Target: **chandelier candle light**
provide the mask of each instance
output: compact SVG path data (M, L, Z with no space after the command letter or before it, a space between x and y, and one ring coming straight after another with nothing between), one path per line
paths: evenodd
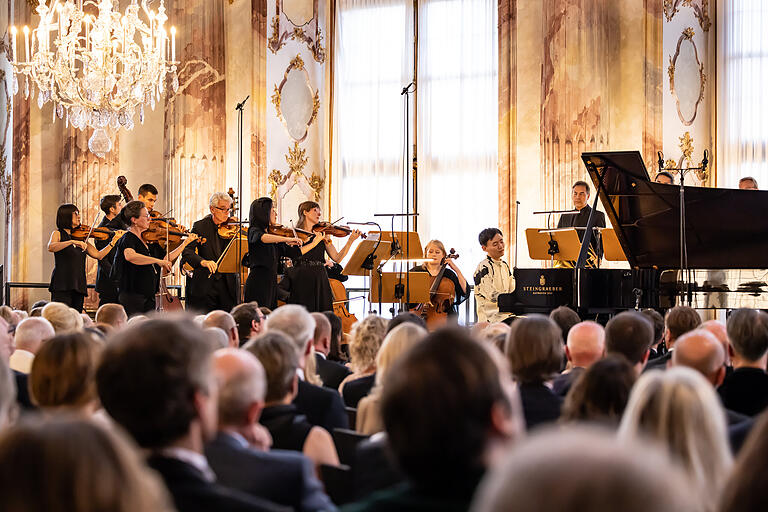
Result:
M119 0L48 0L51 6L46 6L46 0L40 0L36 10L40 18L38 27L33 30L24 25L24 60L19 60L17 26L10 27L14 75L12 90L15 95L19 89L18 75L24 75L24 98L34 97L36 87L38 107L42 108L49 101L53 103L53 120L58 117L78 129L94 128L88 143L90 151L102 158L113 148L107 129L117 132L121 127L131 130L134 126L134 116L138 114L140 122L144 122L144 107L147 103L153 110L164 93L167 74L171 72L171 88L175 94L179 88L175 50L176 27L170 27L170 41L164 25L167 19L163 0L155 12L147 6L152 0L131 0L123 16L118 12Z

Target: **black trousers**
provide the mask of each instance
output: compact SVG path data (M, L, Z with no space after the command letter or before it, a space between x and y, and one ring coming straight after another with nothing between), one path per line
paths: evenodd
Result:
M65 304L79 312L79 313L83 311L84 300L86 296L79 292L72 290L67 291L51 291L51 300L55 302L60 302Z
M227 280L219 275L210 278L205 282L197 282L187 287L188 292L187 301L187 309L207 313L214 310L221 310L229 312L235 305L236 301L227 283Z
M139 294L124 292L120 292L119 297L119 303L122 304L128 317L138 314L143 314L155 310L155 296L149 297Z

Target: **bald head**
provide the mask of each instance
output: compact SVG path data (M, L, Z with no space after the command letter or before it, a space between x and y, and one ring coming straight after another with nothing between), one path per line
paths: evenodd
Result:
M701 328L706 330L714 335L722 345L725 356L725 366L731 366L731 362L729 350L730 342L725 324L716 320L708 320L701 325Z
M230 348L217 350L213 356L213 368L219 387L219 395L218 402L220 427L240 427L253 425L257 422L263 405L266 388L265 372L262 365L254 355L247 351Z
M315 351L327 356L330 351L331 334L332 328L330 322L325 314L316 312L311 314L315 322L314 339L313 343L314 345Z
M605 334L603 326L591 321L584 321L575 325L570 329L567 337L566 350L566 354L574 367L579 367L586 368L603 357Z
M228 338L228 347L235 348L239 347L239 336L236 322L235 321L231 314L222 310L213 310L204 317L202 326L203 328L218 327L226 333Z
M41 317L33 317L21 321L17 327L15 334L15 340L16 348L36 354L43 342L51 338L55 335L54 329L51 323L47 320Z
M677 366L685 366L696 370L703 375L715 386L720 386L725 375L725 352L720 341L708 330L696 329L685 334L676 340L675 349L672 353L672 365Z
M100 306L95 317L97 323L102 323L110 325L115 328L119 329L126 325L128 319L123 305L110 303Z

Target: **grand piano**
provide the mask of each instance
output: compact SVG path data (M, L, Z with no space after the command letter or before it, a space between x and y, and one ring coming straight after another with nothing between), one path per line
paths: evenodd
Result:
M582 314L612 313L631 308L650 308L665 309L683 303L702 309L768 308L768 197L768 191L711 188L684 186L687 265L681 272L680 215L680 186L651 182L639 151L582 153L582 159L629 264L630 269L514 269L515 292L501 295L498 302L500 311L517 314L546 313L561 305L571 306Z

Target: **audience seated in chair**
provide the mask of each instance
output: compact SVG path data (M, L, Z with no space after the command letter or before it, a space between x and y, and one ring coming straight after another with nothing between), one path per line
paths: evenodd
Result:
M569 368L553 380L553 392L560 396L565 396L574 382L589 366L602 358L604 353L604 327L592 321L585 321L575 325L568 331L565 354L569 363Z
M22 373L29 374L35 355L39 350L44 342L53 337L55 333L52 325L45 318L27 318L19 323L16 327L14 338L15 350L10 357L9 364L12 369Z
M549 313L549 318L555 322L561 330L561 336L564 343L567 339L571 328L581 322L581 318L579 316L574 310L567 306L560 306Z
M336 390L344 379L351 373L347 367L337 362L327 359L331 349L332 330L332 326L327 316L323 313L312 313L312 316L315 321L315 329L313 337L314 354L317 372L324 386Z
M345 405L356 408L360 399L369 394L375 383L376 375L376 356L386 334L387 322L381 317L374 315L370 315L363 320L355 324L352 330L349 347L350 353L350 366L353 373L345 378L339 386L339 390L344 400Z
M577 378L566 396L562 409L561 422L586 422L597 423L612 428L617 428L621 419L637 376L633 367L623 356L617 354L609 356L596 362L590 366Z
M633 311L627 311L614 316L605 326L605 349L606 355L616 354L624 356L639 375L645 367L650 353L650 347L653 342L653 329L651 323L644 314Z
M768 456L768 413L763 413L759 417L741 450L723 491L719 508L720 512L760 512L768 510Z
M95 318L96 324L107 324L117 331L120 330L126 326L128 319L124 307L120 304L109 303L100 306L96 313Z
M232 348L238 348L240 345L239 333L237 325L234 318L228 312L220 310L215 310L208 313L205 317L202 324L203 328L217 327L223 331L227 336L227 345Z
M262 314L256 301L253 301L240 304L234 307L230 312L237 325L239 339L241 346L245 345L248 341L257 336L264 330L264 322L265 316Z
M665 319L665 338L667 353L651 361L647 365L646 370L659 369L664 370L672 356L675 346L676 340L686 333L698 328L702 323L699 314L692 308L685 306L676 306L666 312Z
M665 328L664 321L664 317L657 311L653 309L645 309L640 312L651 322L653 329L653 338L654 340L650 348L649 361L662 356L666 353L666 347L664 343Z

